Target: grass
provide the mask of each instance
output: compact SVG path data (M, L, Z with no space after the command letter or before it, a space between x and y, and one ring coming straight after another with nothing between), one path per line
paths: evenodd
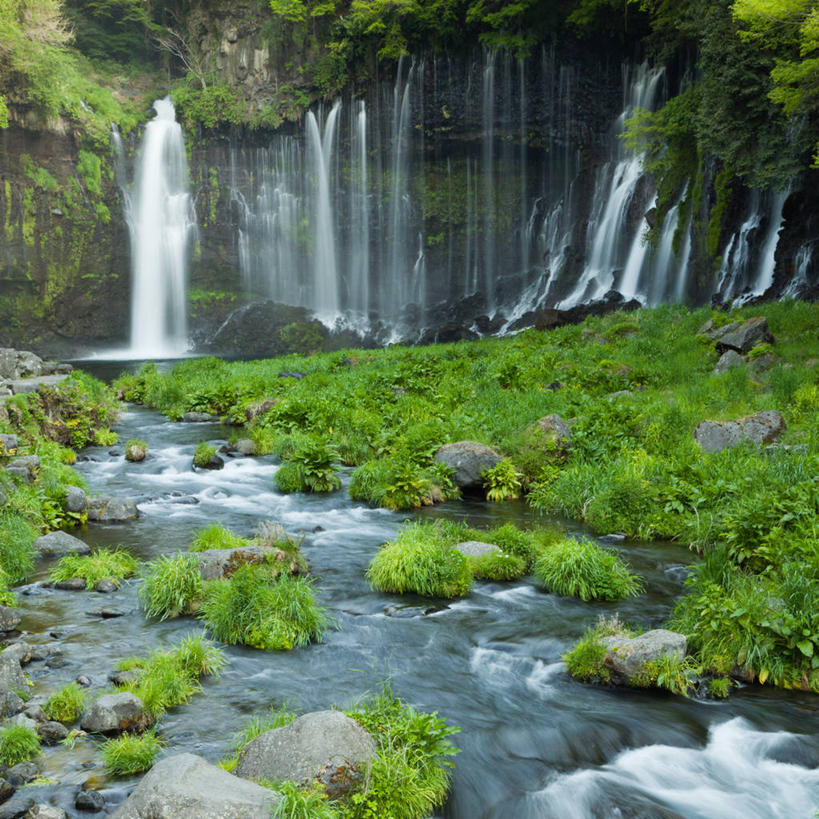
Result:
M581 681L590 682L606 683L610 681L611 675L610 671L603 662L608 650L599 640L604 637L622 634L633 636L634 632L626 627L617 617L607 618L601 617L595 625L587 629L583 636L570 651L563 655L563 659L571 676Z
M109 580L117 585L121 584L122 580L132 576L139 570L139 561L121 548L111 550L101 548L88 555L84 556L74 555L67 555L61 558L50 572L49 578L51 582L55 583L75 578L82 578L86 584L86 589L91 590L102 580Z
M206 442L200 442L196 447L194 452L193 461L194 466L201 468L207 467L210 463L212 459L216 454L216 447L210 445Z
M249 545L249 540L233 533L232 531L217 522L198 530L189 546L189 552L199 552L214 549L230 549L239 548Z
M151 651L147 656L126 658L118 664L119 671L134 670L139 672L136 679L122 687L140 698L153 719L157 719L168 709L186 703L201 690L200 677L217 676L226 663L223 652L201 636L191 634L182 639L175 649Z
M544 551L534 564L534 576L547 590L565 596L577 597L584 601L597 600L615 601L639 594L642 589L642 581L630 572L629 568L613 551L602 548L586 537L578 541L567 539Z
M32 729L22 725L10 725L0 729L0 763L10 767L16 764L33 759L40 753L40 740L38 734Z
M141 401L174 417L194 408L242 421L246 407L269 398L271 407L243 431L286 457L321 442L336 447L340 461L354 467L349 492L354 499L396 510L416 508L455 496L448 477L435 469L435 453L442 444L466 439L491 445L515 471L525 502L546 516L579 520L599 534L619 532L635 540L671 540L693 547L700 561L714 553L724 570L700 585L690 585L671 621L685 631L705 667L718 676L726 664L737 664L761 682L819 690L819 626L804 598L816 597L815 536L819 506L819 369L805 363L819 357L819 304L779 302L720 312L676 306L589 318L581 324L543 332L529 330L512 337L429 347L340 352L253 362L185 361L165 375L150 366L119 381L128 399ZM779 360L770 370L754 375L746 365L718 375L712 372L718 357L712 342L696 333L706 319L741 320L765 314L777 342L772 347ZM759 449L746 444L720 453L704 454L691 434L701 420L730 420L772 408L782 413L788 427L782 441L791 448ZM571 447L553 446L537 433L537 421L552 413L571 423ZM512 493L511 469L486 488L500 496ZM765 609L768 597L786 600L784 626ZM305 379L277 379L282 370L303 370ZM732 624L738 626L738 639L731 641Z
M78 720L84 708L86 696L84 691L75 681L64 686L61 690L50 696L43 707L44 712L48 719L68 724L72 724Z
M482 579L494 581L507 581L516 580L524 576L527 571L527 564L524 558L517 555L500 552L476 556L469 556L468 559L471 572L476 579Z
M117 737L109 739L102 744L101 753L106 771L113 776L128 776L143 772L151 768L157 755L165 743L152 731L147 731L140 735L125 733Z
M173 555L163 555L145 564L142 570L142 582L138 594L139 602L147 617L162 620L195 613L202 595L203 588L198 559L193 553L178 553Z
M0 566L5 574L4 585L20 582L26 579L34 564L34 554L33 543L39 534L37 528L26 520L22 515L11 512L3 512L0 516Z
M325 609L316 604L312 583L306 578L283 573L276 579L275 567L261 564L240 566L231 578L206 582L200 614L211 634L217 639L231 645L242 644L268 651L287 650L319 641L329 624Z

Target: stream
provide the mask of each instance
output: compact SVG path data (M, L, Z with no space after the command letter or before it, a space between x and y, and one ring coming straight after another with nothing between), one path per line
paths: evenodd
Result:
M529 579L507 584L478 582L468 598L442 606L422 597L385 595L371 590L363 574L378 546L395 535L406 516L351 501L344 490L326 496L282 495L274 487L275 458L229 458L223 471L192 471L194 446L202 440L224 442L232 430L217 423L172 423L156 412L129 405L116 427L122 444L133 437L148 443L148 458L133 464L106 448L89 448L77 466L91 492L133 497L141 510L138 521L117 525L92 524L76 534L93 546L123 545L143 561L187 547L196 530L217 520L244 536L265 519L279 520L290 534L304 533L303 553L310 562L319 602L328 607L337 625L320 644L279 654L226 646L227 666L217 680L203 680L203 692L186 706L173 709L159 722L167 753L192 752L217 762L248 718L282 702L299 711L346 707L389 676L396 693L419 709L438 712L463 730L452 738L459 748L451 793L442 816L463 819L506 817L813 817L819 805L819 739L815 732L819 697L754 686L736 690L726 702L688 700L658 691L602 689L577 683L567 675L561 656L599 615L617 614L644 629L661 625L681 590L691 554L681 547L662 544L614 544L646 581L647 593L627 602L591 604L546 593ZM50 693L83 673L102 688L118 659L172 644L202 625L188 617L149 625L137 607L135 581L109 595L42 588L51 565L42 562L32 584L20 595L24 638L35 644L58 638L63 657L51 668L29 666L36 693ZM82 741L72 751L60 748L47 754L45 776L74 785L96 775L111 810L138 780L107 780L91 741ZM525 526L544 521L524 505L467 501L421 510L415 517L452 517L483 527L509 520ZM88 613L104 605L121 609L126 616L103 620ZM567 523L568 532L583 532L577 524Z

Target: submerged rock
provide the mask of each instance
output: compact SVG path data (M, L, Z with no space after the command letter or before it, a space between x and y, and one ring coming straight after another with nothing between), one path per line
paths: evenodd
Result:
M491 448L483 444L470 441L460 441L442 446L435 455L435 460L454 471L453 480L459 488L469 490L481 489L483 485L482 473L493 467L502 460L501 456Z
M113 812L112 819L236 819L270 819L272 811L280 801L280 796L271 790L247 781L225 771L192 754L185 753L167 757L157 762L143 778L126 801Z
M41 557L59 557L67 554L86 555L90 554L91 550L89 546L79 539L63 531L50 532L36 539L33 544L34 549L38 552Z
M600 643L609 649L603 662L610 671L612 683L627 685L638 673L645 664L666 657L676 656L681 660L687 653L687 641L684 635L664 629L654 629L636 637L629 637L623 634L600 638Z
M355 721L338 711L323 711L306 714L286 726L263 733L246 746L241 755L235 774L246 778L272 780L288 780L304 785L319 781L330 798L336 798L347 793L358 785L366 775L367 769L376 753L376 744L370 734Z
M709 453L719 452L727 448L733 447L745 441L749 441L758 446L775 443L786 429L784 418L778 411L769 410L761 412L732 421L717 421L705 420L698 425L694 433L695 440L699 443L703 451Z

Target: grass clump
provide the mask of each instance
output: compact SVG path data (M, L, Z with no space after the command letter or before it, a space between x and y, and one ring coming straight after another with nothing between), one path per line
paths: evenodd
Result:
M202 595L203 587L198 559L195 554L185 553L178 553L174 555L163 555L147 563L142 569L142 582L138 594L139 602L147 617L161 620L195 613Z
M60 559L50 573L50 581L55 583L79 577L85 581L87 590L92 590L100 580L109 580L118 585L125 579L134 575L139 567L139 561L122 549L99 549L87 556L67 555Z
M36 731L23 725L10 725L0 729L0 763L10 767L21 762L31 760L40 753L40 739Z
M326 794L321 787L303 788L291 781L279 781L271 784L274 790L282 796L281 800L273 810L272 819L341 819L342 815L333 803L329 802Z
M188 635L173 649L152 651L145 657L131 657L119 662L118 667L119 671L134 670L138 672L135 679L122 687L142 699L147 711L154 720L158 718L169 708L186 703L201 690L200 678L206 676L217 676L226 663L223 652L200 635Z
M108 773L115 776L127 776L143 772L151 768L157 755L165 743L152 731L147 731L140 735L125 733L117 737L109 739L102 744L101 751L104 765Z
M502 552L497 552L476 556L469 556L469 563L473 576L477 579L482 579L494 581L507 581L516 580L524 576L527 570L527 564L523 557Z
M210 463L217 451L215 447L203 441L198 444L195 449L193 459L193 466L201 468L206 468Z
M436 533L434 524L410 524L402 529L396 539L383 545L376 554L371 562L366 575L372 586L380 591L403 594L409 592L432 597L454 598L466 595L471 587L472 573L467 557L445 542Z
M288 573L277 574L275 567L266 564L240 566L230 579L221 579L205 583L201 615L212 635L218 640L233 645L242 644L268 651L287 650L320 640L329 623L325 609L316 604L312 583L306 578L293 576Z
M589 628L571 650L564 654L563 659L571 676L581 681L588 682L608 683L612 677L610 671L603 661L609 649L600 642L601 638L618 635L632 636L634 632L627 628L617 617L609 618L601 617L595 625Z
M33 567L35 559L33 544L39 533L36 528L21 515L13 512L5 512L0 515L0 565L5 575L4 580L6 585L21 582L25 579Z
M198 530L188 548L189 552L199 552L214 549L229 549L240 548L249 544L248 539L235 534L218 522Z
M85 691L74 681L65 686L59 691L51 695L43 707L43 711L49 719L66 724L74 723L81 715L85 702Z
M544 551L534 564L534 573L537 580L550 591L565 596L577 597L585 601L598 600L614 601L639 594L643 587L640 579L631 573L627 565L613 552L602 548L587 538L577 541L567 539Z

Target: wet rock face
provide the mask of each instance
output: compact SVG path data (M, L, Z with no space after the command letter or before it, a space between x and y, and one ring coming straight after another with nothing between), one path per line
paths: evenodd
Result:
M161 816L176 819L268 819L281 798L275 792L233 775L207 762L200 757L186 753L167 757L157 762L136 787L130 796L112 815L112 819L156 819Z
M289 725L263 733L244 748L235 774L250 779L287 780L306 785L316 781L321 782L330 798L342 796L358 786L376 752L376 744L371 735L352 719L338 711L324 711L306 714Z

